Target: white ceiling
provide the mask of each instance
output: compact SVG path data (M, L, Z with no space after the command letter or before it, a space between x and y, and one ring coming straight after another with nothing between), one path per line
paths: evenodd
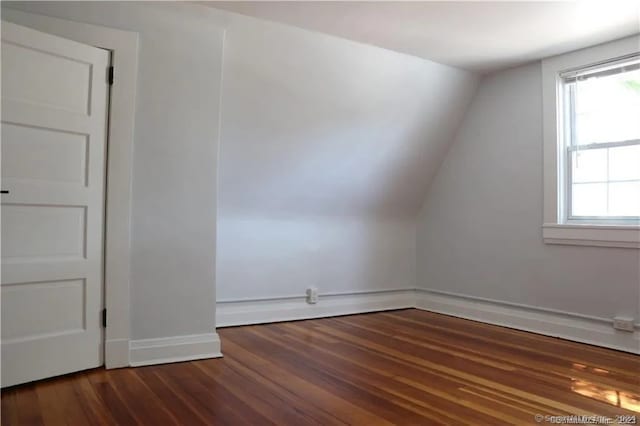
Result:
M493 2L352 2L298 1L282 2L258 1L206 2L209 6L255 17L279 22L385 48L450 65L484 73L576 49L640 33L640 1L603 1Z

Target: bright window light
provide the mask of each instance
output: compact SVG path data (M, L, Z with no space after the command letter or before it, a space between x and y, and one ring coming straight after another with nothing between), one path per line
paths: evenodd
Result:
M561 74L564 87L564 135L566 159L565 205L567 220L640 220L640 56L624 59Z

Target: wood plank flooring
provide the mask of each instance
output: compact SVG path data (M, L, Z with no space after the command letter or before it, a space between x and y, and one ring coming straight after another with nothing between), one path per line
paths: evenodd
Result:
M537 422L535 416L596 415L640 422L640 357L629 354L426 312L411 309L407 310L293 322L219 329L225 358L146 367L111 370L98 369L6 389L2 393L2 425L133 425L205 424L226 425L339 425L413 425L452 424L456 425L549 424L550 417Z

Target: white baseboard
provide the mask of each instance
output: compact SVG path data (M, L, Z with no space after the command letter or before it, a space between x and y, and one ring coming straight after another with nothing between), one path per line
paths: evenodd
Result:
M411 289L387 290L357 293L321 295L317 304L307 304L304 297L293 297L251 300L229 301L219 301L216 305L216 326L220 327L275 322L325 317L414 307L414 299L415 291Z
M594 345L633 353L640 354L640 330L630 333L613 329L611 319L589 317L577 314L549 310L530 306L513 304L506 302L483 299L431 290L416 289L415 308L507 327Z
M221 350L220 341L217 333L202 334L150 339L134 340L130 341L129 348L129 365L133 367L158 364L222 357Z
M125 367L129 366L129 339L111 339L105 341L105 365L106 369Z
M640 354L640 328L632 333L614 330L610 319L593 317L572 313L556 311L537 307L425 289L404 289L344 294L320 295L319 302L313 305L307 304L304 297L288 297L268 299L229 301L219 301L216 305L216 319L218 327L254 324L327 317L406 308L415 308L507 327L623 351Z

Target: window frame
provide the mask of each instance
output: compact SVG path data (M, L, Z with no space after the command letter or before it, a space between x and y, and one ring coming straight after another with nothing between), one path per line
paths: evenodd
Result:
M564 166L566 171L565 182L565 197L558 202L563 202L566 215L565 222L588 223L634 224L640 220L640 215L636 216L577 216L573 214L573 154L575 152L640 145L640 139L623 140L593 143L582 145L576 144L575 90L580 75L601 74L607 71L626 67L635 71L640 64L640 53L613 59L600 64L592 65L579 69L560 73L562 87L559 94L563 99L565 106L558 119L563 130L562 148L565 152ZM600 183L612 183L608 179Z
M617 60L640 54L640 35L627 38L549 58L542 60L543 119L544 205L543 239L544 243L632 248L640 248L640 218L632 217L623 217L619 218L604 216L594 217L572 216L568 202L571 195L571 160L570 149L577 149L566 143L568 135L563 119L566 115L568 107L564 91L566 87L565 80L568 73L574 71L580 72L592 68L600 67Z

